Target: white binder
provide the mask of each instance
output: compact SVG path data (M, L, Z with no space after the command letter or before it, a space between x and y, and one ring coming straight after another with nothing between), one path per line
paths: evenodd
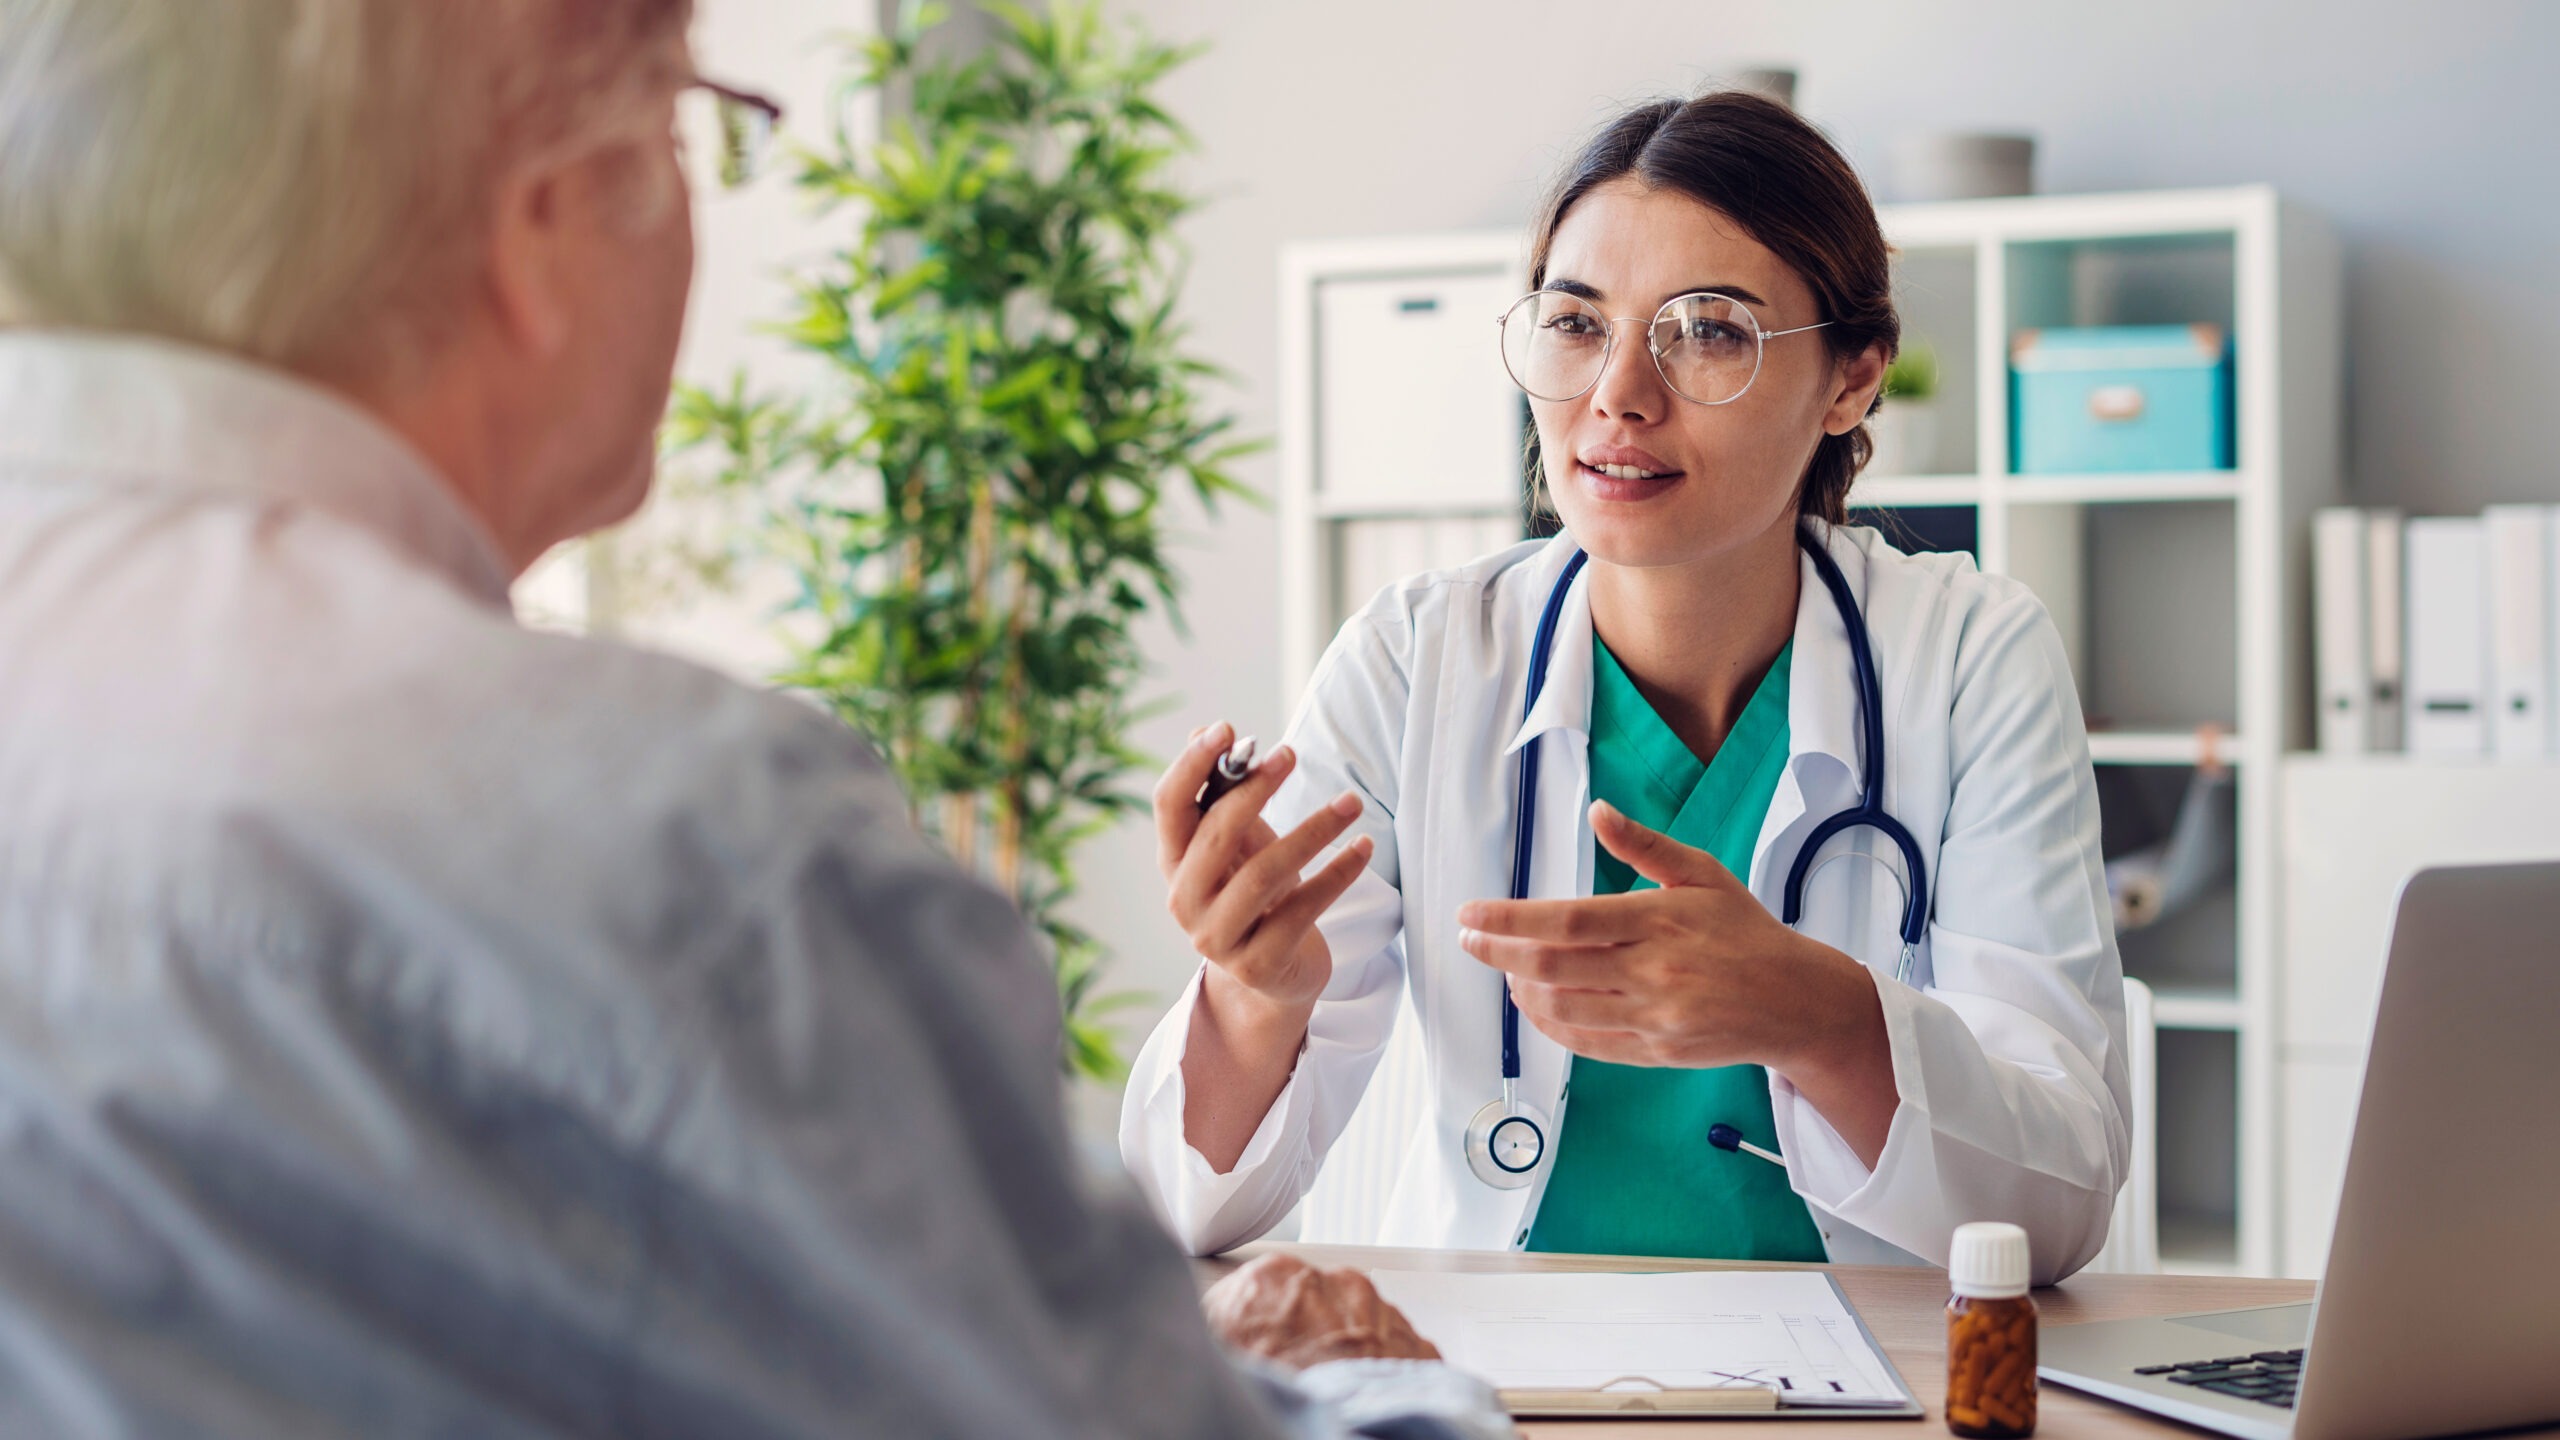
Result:
M2406 731L2409 751L2423 756L2480 758L2488 754L2487 695L2489 679L2484 527L2478 517L2424 517L2406 521Z
M2372 747L2372 696L2367 629L2367 525L2365 512L2351 507L2322 508L2314 515L2313 540L2314 622L2318 749L2329 754L2360 754Z
M2366 671L2371 688L2368 712L2370 750L2395 754L2404 748L2406 602L2404 579L2404 524L2401 512L2386 509L2366 511L2367 562L2365 567L2366 637L2369 648Z
M2549 518L2545 506L2517 504L2488 506L2482 514L2487 562L2491 752L2501 760L2540 760L2547 750L2552 683L2547 631L2551 620Z

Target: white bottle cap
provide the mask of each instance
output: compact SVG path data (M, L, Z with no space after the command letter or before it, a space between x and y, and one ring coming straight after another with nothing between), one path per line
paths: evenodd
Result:
M2028 1236L2021 1227L2009 1223L1979 1222L1960 1225L1953 1233L1949 1271L1952 1290L1958 1296L1982 1298L2007 1298L2025 1295L2029 1290L2030 1260Z

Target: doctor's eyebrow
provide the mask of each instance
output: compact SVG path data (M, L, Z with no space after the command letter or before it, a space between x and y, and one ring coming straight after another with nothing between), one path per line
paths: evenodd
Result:
M1669 292L1656 302L1657 306L1679 296L1704 292L1720 294L1753 306L1766 307L1769 302L1745 287L1729 284L1697 284ZM1569 278L1551 278L1540 288L1570 295L1596 304L1604 302L1604 295L1601 291L1585 282Z

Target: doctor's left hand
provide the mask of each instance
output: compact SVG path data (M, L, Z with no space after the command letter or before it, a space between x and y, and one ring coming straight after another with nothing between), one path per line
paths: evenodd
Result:
M1888 1121L1893 1099L1889 1046L1873 978L1858 961L1785 927L1714 857L1638 824L1602 801L1590 811L1597 841L1659 888L1577 899L1470 902L1460 910L1461 944L1472 956L1506 973L1516 1004L1531 1023L1577 1055L1628 1065L1701 1068L1753 1062L1779 1072L1806 1091L1857 1149L1853 1127L1815 1092L1841 1094L1845 1108L1864 1111L1879 1099Z

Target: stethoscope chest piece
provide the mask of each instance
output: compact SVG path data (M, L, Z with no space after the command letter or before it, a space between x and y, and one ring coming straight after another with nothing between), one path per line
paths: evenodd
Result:
M1548 1119L1533 1106L1496 1099L1485 1104L1470 1120L1465 1141L1468 1164L1478 1180L1499 1190L1529 1186L1546 1154Z

